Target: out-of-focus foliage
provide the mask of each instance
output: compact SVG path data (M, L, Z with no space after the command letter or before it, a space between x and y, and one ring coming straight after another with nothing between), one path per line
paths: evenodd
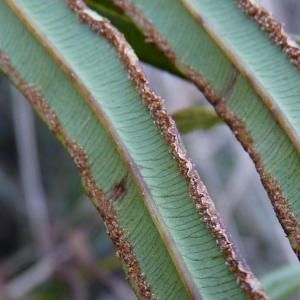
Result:
M16 134L14 123L19 120L13 120L12 95L11 90L15 89L1 73L0 76L0 234L0 280L10 282L2 287L11 289L24 288L25 292L29 288L26 298L30 300L45 299L78 299L75 294L83 295L83 299L104 299L110 295L115 299L122 299L114 294L107 282L102 280L102 271L113 281L119 282L124 276L117 258L114 253L114 248L111 241L108 237L104 226L98 213L89 201L82 190L77 169L72 160L61 144L37 116L32 115L37 139L38 155L37 159L40 165L41 173L41 184L47 196L47 205L51 225L48 237L61 262L55 266L51 272L46 268L33 272L31 277L28 272L34 270L39 261L44 259L35 254L35 242L32 236L30 225L31 220L26 211L26 205L19 172L19 161L15 138ZM92 261L93 266L99 264L100 275L91 270L84 263L88 256ZM133 299L133 294L128 285L124 294ZM83 247L79 247L75 240L84 241ZM4 294L0 294L0 299L5 299ZM27 278L21 274L28 274ZM120 285L121 292L124 286ZM41 277L36 280L34 276ZM25 99L19 100L25 103ZM28 147L34 147L33 143Z
M295 265L290 265L284 266L279 269L268 274L261 279L263 285L271 300L284 300L300 292L300 284L299 280L300 276L300 265L299 264Z
M192 106L178 111L172 115L172 116L176 123L178 129L182 134L188 133L197 129L208 129L215 125L223 123L223 121L219 118L214 109L208 106Z

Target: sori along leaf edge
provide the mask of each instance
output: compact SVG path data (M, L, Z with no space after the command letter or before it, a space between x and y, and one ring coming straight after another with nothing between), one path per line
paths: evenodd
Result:
M261 154L254 145L253 135L248 129L244 119L240 117L228 108L226 96L231 92L237 80L237 74L233 73L229 81L225 90L220 95L208 82L200 72L195 70L192 66L182 60L180 56L172 47L167 37L163 36L160 32L144 14L141 9L130 0L111 0L114 4L135 21L137 25L143 30L147 40L153 42L180 71L197 86L207 99L214 107L219 116L227 123L244 148L249 154L255 164L257 170L260 175L262 183L268 194L278 218L286 233L290 241L292 247L298 257L300 257L300 222L294 213L292 205L284 194L280 186L280 182L271 173L267 171L263 160ZM300 55L300 48L282 31L282 24L278 22L264 9L260 7L251 0L241 0L236 3L246 14L254 19L262 29L266 31L273 42L286 53L292 64L299 67ZM269 102L269 97L265 96L261 100L266 101L266 105L274 116L285 130L287 135L297 151L300 151L298 135L282 113L277 104L273 102ZM183 0L181 1L196 19L205 27L210 27L206 20L194 11L192 0ZM243 74L260 94L262 88L247 74Z
M245 290L249 299L259 297L264 298L265 296L258 283L234 245L227 229L216 209L209 195L188 155L182 142L174 121L167 113L160 98L153 93L149 84L137 59L133 56L126 55L132 50L123 37L110 25L108 21L101 22L94 19L84 2L80 0L69 0L68 5L76 11L81 21L87 22L91 28L99 34L106 37L111 44L118 50L120 58L126 68L131 80L137 91L142 97L145 104L150 111L152 117L170 148L170 151L174 156L175 161L177 162L180 173L185 176L188 184L190 195L193 197L196 208L202 216L203 220L211 230L213 235L216 239L222 253L227 259L228 268L235 273L238 282Z
M215 210L214 206L209 197L205 188L202 184L182 145L173 121L167 115L163 107L160 99L153 94L131 50L121 36L109 26L108 21L101 22L98 17L79 6L78 13L83 15L80 17L90 22L92 27L101 34L106 34L110 37L110 41L119 52L122 59L126 67L133 63L131 71L132 80L135 81L135 85L142 95L146 104L152 113L153 117L168 143L179 166L180 171L184 174L189 182L190 189L195 201L196 207L203 215L203 219L211 229L218 242L223 254L227 257L227 261L230 268L235 273L240 284L252 299L261 298L263 294L257 281L241 258L233 245L224 225L218 214ZM23 81L21 76L15 72L13 67L10 65L8 57L2 51L1 56L1 64L10 77L15 79L15 83L22 89L27 98L31 99L36 106L40 105L38 108L50 125L53 131L62 136L63 141L73 154L75 161L78 165L83 175L89 175L87 168L88 167L85 163L87 159L80 146L63 137L63 132L59 133L60 127L55 115L51 110L47 110L47 105L38 94L37 90L27 83ZM154 297L149 290L142 274L137 279L137 284L141 290L144 290L144 296L148 294L147 299ZM126 240L126 237L116 222L116 228L112 228L113 238L119 238L119 242ZM93 188L93 179L88 177L83 179L89 189ZM103 200L101 197L101 191L96 189L94 193ZM133 259L129 266L135 265L134 256L131 252ZM113 42L124 42L124 48L121 47L123 43L114 44ZM109 30L105 30L107 25ZM101 33L101 28L105 29ZM75 2L81 4L82 2Z

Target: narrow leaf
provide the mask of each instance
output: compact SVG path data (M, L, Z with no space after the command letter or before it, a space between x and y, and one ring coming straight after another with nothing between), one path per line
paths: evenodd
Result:
M156 67L180 77L185 78L183 74L166 58L162 52L157 49L153 44L146 40L145 41L144 35L140 29L133 23L131 19L114 6L112 5L110 1L100 1L100 0L96 3L90 0L84 2L86 2L92 9L96 11L101 15L109 19L112 24L123 33L126 39L133 49L139 59Z
M299 121L300 113L300 48L294 45L282 29L282 24L274 20L270 14L251 0L183 0L179 1L171 0L160 1L156 0L112 0L113 3L129 15L144 32L147 38L153 41L157 46L203 93L214 106L218 114L230 127L254 162L263 184L268 193L278 218L286 233L296 254L300 257L300 204L299 199L300 187L299 183L300 177L300 125Z
M173 120L167 114L160 99L152 92L134 53L120 33L107 20L88 9L82 1L69 1L70 8L77 12L79 18L60 0L0 0L0 68L22 92L56 135L60 138L78 166L85 189L102 216L109 235L112 239L128 277L139 298L150 299L244 299L245 295L250 299L267 299L259 283L237 251L225 226L188 156L182 144Z
M210 107L202 105L195 106L191 106L180 110L173 114L172 117L176 123L176 125L180 133L188 133L197 129L208 129L218 124L223 123L222 119L219 118L214 109Z

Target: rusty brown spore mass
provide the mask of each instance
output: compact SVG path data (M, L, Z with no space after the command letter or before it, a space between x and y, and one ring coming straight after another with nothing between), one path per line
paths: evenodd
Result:
M168 42L166 38L162 36L147 18L143 15L139 9L132 4L131 0L111 0L113 3L132 18L144 32L147 39L155 44L166 56L174 64L185 74L187 78L194 82L199 89L205 96L208 101L213 104L217 113L229 126L246 151L247 151L254 162L257 170L260 175L262 183L268 194L277 216L291 243L292 247L299 259L300 257L300 223L293 212L291 206L281 190L279 183L270 173L266 171L263 162L259 153L254 145L251 135L247 129L244 121L229 110L226 104L226 100L213 89L210 86L201 73L196 71L190 66L180 60ZM291 44L288 37L282 30L282 24L273 19L267 11L255 4L249 0L237 0L238 3L248 16L253 17L263 29L268 32L272 40L282 49L286 52L292 63L298 67L300 66L300 56L299 47L295 46Z
M261 7L251 0L237 0L238 5L245 14L253 19L260 27L263 31L267 32L271 40L281 49L285 52L287 56L294 65L300 68L300 48L296 44L292 44L290 37L284 32L283 28L283 24L274 19L272 15L265 9Z
M105 19L96 19L91 16L85 4L79 0L68 1L69 6L76 11L81 21L88 23L92 30L105 37L113 46L117 51L120 58L126 68L132 82L137 91L142 97L145 105L148 107L155 122L169 146L172 153L178 165L180 173L184 175L188 183L189 191L193 198L196 207L202 216L202 218L210 229L217 242L222 253L227 259L228 268L234 273L240 286L244 289L249 299L267 299L259 283L241 257L234 245L228 232L203 184L200 179L182 143L174 122L168 115L164 109L162 100L153 93L145 77L142 69L131 48L127 43L123 36ZM194 79L205 93L216 105L220 98L209 86L202 77L201 77L190 68L185 66L189 77ZM174 63L176 56L167 42L152 26L148 30L147 38L156 43L162 42L161 50L167 51L167 55ZM233 123L239 135L241 131L241 121L235 119ZM127 8L129 1L116 1L120 5L126 2ZM135 14L137 14L137 8L132 8ZM225 111L232 118L232 113ZM144 25L148 22L145 18ZM138 18L144 17L139 14ZM224 103L223 98L221 102Z
M37 88L27 82L16 70L11 64L7 54L0 51L0 66L7 75L24 95L32 106L36 109L52 131L61 139L65 147L69 151L79 170L81 178L88 192L88 196L96 201L100 213L104 221L108 234L116 247L117 255L127 268L127 275L139 292L145 299L152 300L156 299L155 295L151 292L150 286L147 282L138 264L138 260L134 252L125 232L119 224L117 214L113 208L111 199L107 199L107 198L96 182L91 172L87 155L83 147L76 142L70 139L63 129L57 116L48 104L46 100L42 97ZM116 191L112 190L110 194L110 198L115 199L127 192L124 187L125 181L116 184ZM118 195L113 195L115 191Z

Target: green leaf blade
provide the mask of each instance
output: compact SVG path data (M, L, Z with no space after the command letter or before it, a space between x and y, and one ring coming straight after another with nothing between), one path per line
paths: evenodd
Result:
M60 0L40 2L29 0L0 0L0 18L4 29L0 33L1 50L0 55L2 69L27 96L51 128L62 140L73 156L80 169L84 185L103 217L133 286L140 298L152 299L156 297L163 299L199 299L201 295L205 299L244 299L245 293L237 283L233 273L225 266L226 259L221 253L216 241L207 225L216 224L217 230L225 230L224 224L218 219L218 215L202 183L198 183L212 215L220 223L210 223L214 220L202 221L189 193L185 177L178 174L178 166L169 152L170 148L151 119L150 114L129 78L124 66L116 54L120 55L106 40L89 30L87 25L79 23L75 15ZM226 232L219 239L222 244L233 257L231 261L238 264L239 270L256 282L247 292L256 295L263 295L259 284L243 262L235 261L239 257ZM126 48L126 59L136 60L133 52ZM86 18L92 15L96 21L102 19L88 11ZM180 148L176 154L185 157L184 149ZM9 54L10 64L6 61L4 52ZM38 92L31 87L26 82L38 88ZM44 103L39 93L48 101ZM189 166L188 173L194 170ZM16 66L16 73L11 67ZM172 132L172 137L178 137ZM104 195L98 186L102 188Z
M208 129L214 126L223 122L218 116L213 108L204 105L200 106L191 106L180 110L174 113L172 116L176 123L178 130L182 133L188 133L197 129Z
M16 56L10 55L13 64L20 66L18 70L25 76L28 81L41 87L41 92L59 117L61 123L69 138L77 141L79 145L84 145L84 149L88 154L93 175L104 191L108 195L113 186L127 176L128 178L126 184L128 190L121 203L133 202L119 216L122 224L122 216L127 222L123 226L133 237L146 235L152 238L133 248L138 257L143 257L140 263L142 269L147 271L147 280L152 284L154 292L162 297L169 296L175 299L185 299L189 298L169 255L145 207L137 211L142 203L141 198L134 182L116 148L112 140L91 109L74 87L72 83L48 54L36 41L32 35L24 33L24 27L2 2L1 4L1 19L11 20L11 23L7 22L7 26L15 29L11 33L10 39L16 38L17 43L5 43L5 29L1 38L1 46L9 53L16 53ZM63 25L70 31L74 24L78 23L75 14L70 12L68 8L64 7ZM161 274L160 279L157 275L157 270L151 266L153 251L157 252ZM53 9L53 16L60 17L61 10ZM28 50L21 53L13 51L16 47ZM135 226L133 215L138 216L139 226ZM115 53L112 49L110 56L114 57L112 63L118 63L115 57ZM177 287L171 291L166 288L167 284ZM88 30L84 30L85 35L95 35ZM107 44L103 44L105 51L107 56ZM28 49L23 46L27 44L32 46ZM36 72L40 67L43 73ZM100 205L93 199L95 206ZM47 84L51 77L51 85ZM45 19L41 15L42 23ZM36 54L32 55L33 48ZM135 291L140 294L139 288ZM57 40L61 38L56 36ZM100 153L97 149L101 149Z
M278 217L290 240L294 251L300 256L300 220L299 189L300 168L299 117L300 71L295 66L299 66L300 56L299 48L290 45L287 37L281 30L280 24L276 23L268 13L249 0L238 1L224 0L210 1L206 0L160 1L156 0L152 1L141 0L127 1L112 1L127 13L144 31L145 35L153 41L189 79L195 83L213 105L222 119L227 122L255 163L265 188L268 193ZM266 28L273 40L269 39L264 31L239 8L238 3L251 15L255 15L257 22ZM278 32L272 29L272 25L276 27Z
M175 75L180 77L185 78L181 72L151 43L143 38L144 36L140 29L125 15L108 1L98 1L96 2L87 0L89 1L85 1L90 7L104 17L110 20L113 25L123 33L126 39L131 46L134 50L139 59L149 64L156 66L156 67L169 72Z
M300 285L299 281L300 275L300 265L288 265L280 268L264 276L261 280L264 287L270 297L271 300L283 300L288 299L293 296L300 291Z

